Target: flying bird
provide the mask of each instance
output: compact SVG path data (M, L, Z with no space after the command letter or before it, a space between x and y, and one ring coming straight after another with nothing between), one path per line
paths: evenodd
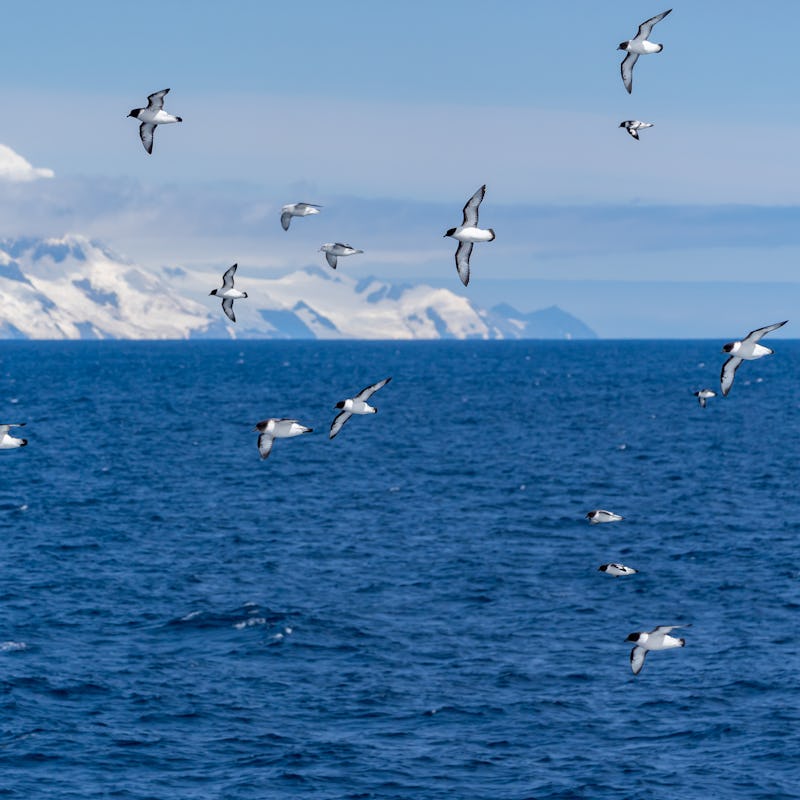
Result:
M632 72L639 55L658 53L663 50L663 45L650 42L648 38L654 26L670 13L672 8L647 20L640 25L637 34L633 39L620 43L617 49L628 52L621 64L621 74L623 82L629 94L632 92Z
M639 136L638 131L644 129L654 126L653 123L644 122L637 120L627 120L620 123L619 127L627 129L627 131L634 139L639 140Z
M154 133L157 125L182 122L182 118L169 114L163 110L164 96L171 90L167 88L148 96L148 106L144 108L132 109L128 116L140 120L141 124L139 130L142 143L148 154L152 154Z
M314 429L301 425L297 420L282 418L270 418L258 422L253 430L260 433L258 440L258 448L261 459L265 459L269 456L275 438L289 438L307 433L311 433Z
M340 401L336 404L336 408L341 409L341 411L334 419L330 428L329 439L333 439L353 414L362 415L377 413L378 409L369 405L366 401L377 391L387 384L392 379L389 377L380 381L361 390L355 397Z
M486 185L482 185L467 202L463 209L463 220L461 226L447 230L443 237L452 237L459 241L455 254L455 260L458 273L464 286L468 285L470 277L470 258L474 243L491 241L495 239L494 229L482 229L478 227L479 207L485 195Z
M707 400L711 398L716 396L716 392L710 389L702 389L693 393L698 399L699 404L701 408L705 408L707 404Z
M349 244L338 243L325 243L320 247L319 252L324 252L328 263L333 269L337 269L337 258L341 256L348 256L363 253L363 250L353 248Z
M290 225L293 216L301 217L318 214L321 206L307 203L294 203L282 206L281 220L281 224L284 230L288 232Z
M681 648L685 646L685 640L667 635L673 630L691 626L690 625L658 626L649 632L635 632L628 635L626 641L636 643L630 654L630 664L634 675L638 675L642 668L648 651Z
M233 303L235 299L240 299L247 298L247 293L234 289L234 276L239 263L235 263L222 275L222 288L212 290L208 296L216 296L222 298L222 308L227 317L233 322L237 322L235 316L233 309Z
M639 571L620 563L612 562L600 566L597 570L616 577L635 574Z
M744 339L725 344L722 349L724 353L729 353L730 357L723 365L720 377L721 387L723 396L727 396L732 386L736 371L744 360L755 360L773 353L773 349L757 344L763 336L785 325L788 319L750 332Z
M29 440L22 438L16 438L9 435L10 428L15 427L24 427L26 423L8 423L4 424L0 424L0 450L11 449L27 446Z
M621 516L606 510L597 509L589 512L585 515L590 522L590 524L609 523L623 520L625 518Z

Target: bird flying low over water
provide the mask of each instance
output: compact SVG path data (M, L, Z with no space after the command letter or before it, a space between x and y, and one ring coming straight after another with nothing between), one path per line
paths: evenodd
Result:
M723 396L727 396L732 386L736 371L744 360L755 360L773 353L773 349L757 344L763 336L785 325L788 319L750 332L744 339L725 344L721 350L731 355L723 365L720 377L721 387Z
M340 401L336 404L336 408L341 409L341 411L334 419L330 428L329 439L333 439L353 414L362 415L377 413L378 409L369 405L366 401L377 391L391 381L391 376L361 390L355 397Z
M636 643L630 654L630 664L634 675L638 675L643 667L647 652L651 651L685 647L685 642L684 638L678 638L667 635L673 630L678 628L691 627L688 625L659 626L648 632L635 632L628 635L626 641Z
M716 392L710 389L702 389L693 393L698 399L700 407L705 408L707 404L707 400L711 398L716 396Z
M647 20L640 25L637 34L633 39L620 43L617 49L627 53L621 64L621 76L628 93L632 93L632 72L639 55L658 53L663 50L663 45L650 42L648 38L654 26L670 13L672 8Z
M284 230L288 232L290 225L293 216L302 217L312 215L319 214L321 206L307 203L294 203L282 206L281 220L281 224Z
M28 440L23 438L16 438L9 435L10 428L15 427L24 427L26 423L8 423L4 424L0 424L0 450L13 449L26 446L28 444Z
M171 90L167 88L148 96L148 106L144 108L132 109L128 116L137 119L141 122L140 129L140 137L143 145L148 154L152 154L154 133L157 125L182 122L182 118L169 114L163 110L164 96Z
M222 298L222 308L227 317L233 322L237 322L235 316L233 309L233 301L236 299L243 299L248 297L247 293L234 289L234 276L239 263L235 263L224 273L222 278L223 284L221 288L212 290L208 296L216 296Z
M606 510L597 509L589 512L585 515L590 522L590 524L609 523L623 520L625 518L621 516Z
M459 227L448 229L443 236L455 238L459 243L455 253L455 260L458 274L464 286L468 285L470 277L470 258L474 242L486 242L495 240L495 234L493 229L482 229L478 227L479 207L485 195L486 185L482 185L467 202L463 209L463 221Z
M258 449L262 460L268 458L275 438L291 438L306 433L311 433L314 429L301 425L296 419L276 418L270 418L258 422L253 430L260 432L258 440Z
M328 263L333 269L337 269L337 258L341 256L348 256L363 253L363 250L353 248L349 244L338 243L326 243L321 246L319 252L324 252Z
M600 566L597 570L616 577L636 574L638 570L616 562L611 562Z
M627 129L627 131L634 139L639 140L639 136L638 131L644 129L654 126L653 123L644 122L637 120L627 120L620 123L619 127Z

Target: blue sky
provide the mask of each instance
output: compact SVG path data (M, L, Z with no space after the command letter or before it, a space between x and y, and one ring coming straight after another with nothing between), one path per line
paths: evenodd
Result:
M0 236L88 234L145 266L239 263L262 272L281 272L319 262L316 251L322 241L347 240L367 253L346 263L353 276L377 275L402 282L423 279L488 301L507 280L522 311L541 307L541 280L564 288L556 301L567 310L579 307L589 281L600 299L619 290L619 282L776 284L776 319L786 317L785 284L798 283L798 117L795 100L796 50L761 44L797 27L800 5L788 2L757 4L708 0L680 5L653 32L665 51L639 60L630 97L620 82L618 42L633 36L640 22L670 6L645 2L414 2L193 3L144 1L134 4L40 2L15 8L8 25L0 84L5 106L0 141L38 168L52 169L56 176L23 183L0 182ZM484 181L488 187L480 222L497 230L497 241L475 249L472 284L465 291L456 280L451 241L442 239L443 230L458 223L463 202ZM184 117L185 123L157 130L154 156L145 155L127 111L168 85L167 109ZM729 289L724 308L711 305L690 335L717 336L773 321L749 318L747 291ZM649 335L639 309L618 309L606 318L601 301L586 321L604 335ZM297 200L324 203L325 212L283 233L276 219L281 204ZM682 335L683 312L672 298L658 335ZM636 143L617 126L628 117L655 122Z

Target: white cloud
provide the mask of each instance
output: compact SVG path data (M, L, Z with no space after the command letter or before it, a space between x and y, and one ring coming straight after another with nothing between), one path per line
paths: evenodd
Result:
M0 144L0 181L17 182L28 182L43 178L50 178L54 177L53 169L33 167L26 159L7 146Z

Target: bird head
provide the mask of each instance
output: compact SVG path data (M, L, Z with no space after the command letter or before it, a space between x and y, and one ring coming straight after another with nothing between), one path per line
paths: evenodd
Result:
M216 295L218 290L216 288L209 293L209 296L214 296Z
M446 237L453 236L456 230L456 228L451 228L446 231L443 238Z
M630 40L620 43L617 49L620 50L627 50L629 43L630 45Z
M340 401L336 403L335 407L338 409L343 409L345 404L345 401Z
M731 342L733 343L728 343L723 346L722 351L722 352L729 353L734 352L735 348L738 343L736 342Z
M128 115L126 116L136 118L138 117L138 113L140 109L132 109Z
M625 641L637 643L640 641L640 637L642 636L641 632L635 632L628 635Z

